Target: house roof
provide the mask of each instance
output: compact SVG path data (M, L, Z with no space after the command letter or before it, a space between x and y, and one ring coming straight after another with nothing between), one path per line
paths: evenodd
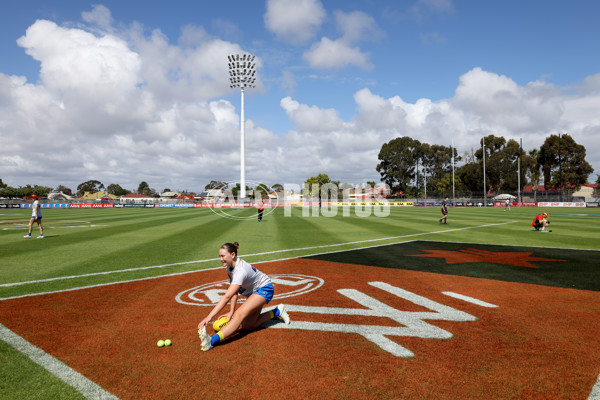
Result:
M100 192L91 193L86 191L82 197L82 199L87 200L94 200L106 198L113 199L118 199L118 197L114 195L102 191Z
M151 198L148 196L136 193L131 193L120 197L123 198Z
M531 192L533 191L533 187L532 185L528 185L523 187L523 191L526 192ZM598 188L598 185L594 184L583 184L579 186L582 187L588 187L596 189ZM538 187L537 191L538 191L542 192L546 190L544 184L539 184ZM570 185L566 184L565 183L565 187L571 187ZM559 190L561 189L553 189L553 191Z

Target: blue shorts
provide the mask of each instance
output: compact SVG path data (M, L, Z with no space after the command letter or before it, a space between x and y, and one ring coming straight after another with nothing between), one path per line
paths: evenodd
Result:
M40 221L42 218L42 216L40 216L36 218L32 216L31 218L35 220Z
M256 294L261 296L265 298L267 304L271 301L274 295L274 288L272 284L270 283L254 291L253 294Z

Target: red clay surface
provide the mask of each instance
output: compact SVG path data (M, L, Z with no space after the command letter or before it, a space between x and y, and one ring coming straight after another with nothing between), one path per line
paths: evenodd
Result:
M371 286L367 282L380 281L476 316L477 322L429 321L433 325L453 333L451 339L426 339L410 337L389 337L414 353L413 358L401 358L392 355L358 334L269 328L241 335L208 352L201 352L196 325L209 311L208 307L184 305L174 301L177 294L193 287L226 279L225 271L217 270L75 291L0 301L0 323L81 373L108 391L123 399L244 398L433 399L587 399L600 372L600 293L445 275L299 259L256 265L267 274L302 274L322 278L325 284L313 292L272 302L306 306L361 308L356 302L338 293L337 289L355 289L399 310L426 311L423 307ZM378 317L343 316L290 312L292 321L306 321L396 326L395 320ZM451 291L495 304L499 308L486 308L446 296L441 291ZM173 341L173 347L157 348L156 341L168 338Z

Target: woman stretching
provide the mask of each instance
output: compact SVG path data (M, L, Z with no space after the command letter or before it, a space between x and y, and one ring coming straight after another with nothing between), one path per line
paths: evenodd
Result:
M289 325L290 320L283 304L278 305L276 309L261 313L263 307L270 302L274 294L274 290L271 280L268 276L237 256L239 243L225 243L219 250L219 256L221 263L225 267L230 280L229 288L212 310L198 325L198 332L202 342L200 347L204 351L208 351L216 345L235 333L240 329L254 330L270 319L279 318ZM230 301L230 311L217 318L227 317L230 321L218 332L212 336L208 335L206 331L206 325L225 308ZM236 310L238 294L248 297Z

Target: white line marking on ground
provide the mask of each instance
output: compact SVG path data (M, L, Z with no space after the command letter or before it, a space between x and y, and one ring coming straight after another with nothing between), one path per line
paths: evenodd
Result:
M137 271L145 270L150 269L163 268L171 266L184 265L188 264L201 263L220 260L217 257L212 259L200 260L176 263L159 265L155 266L139 267L120 270L100 272L85 274L68 276L42 279L33 281L18 282L14 283L0 284L0 287L8 287L46 282L61 280L71 279L84 277L104 275L109 275L115 273L119 273Z
M588 400L600 400L600 374L595 384L589 397L588 396Z
M429 232L398 236L357 241L336 244L279 250L245 255L244 258L288 252L320 249L373 242L390 240L413 237L464 230L515 223L519 221L510 221L507 222L470 227L450 229L441 231ZM125 269L121 270L109 271L85 274L51 278L29 281L0 284L0 287L11 287L29 284L33 284L54 281L101 275L107 275L111 274L161 268L198 263L203 263L217 261L219 258L210 258L212 259L199 260L143 267Z
M45 224L44 229L56 229L77 228L84 228L103 227L108 225L90 225L70 226L46 226ZM23 225L13 224L17 226L21 226L24 228L3 228L3 230L21 230L29 225L27 224L21 224Z
M214 270L222 268L223 267L215 267L199 270L195 270L162 275L157 276L118 281L99 284L95 284L91 285L59 290L43 292L20 295L10 297L0 298L0 301L7 300L30 297L52 294L69 292L87 289L121 284L135 282L157 279L174 276L189 274Z
M58 378L72 387L88 399L119 399L105 390L95 383L52 356L32 344L0 323L0 338L7 343Z
M467 296L452 292L442 292L442 294L458 299L477 305L490 308L497 308L498 306L478 299Z

